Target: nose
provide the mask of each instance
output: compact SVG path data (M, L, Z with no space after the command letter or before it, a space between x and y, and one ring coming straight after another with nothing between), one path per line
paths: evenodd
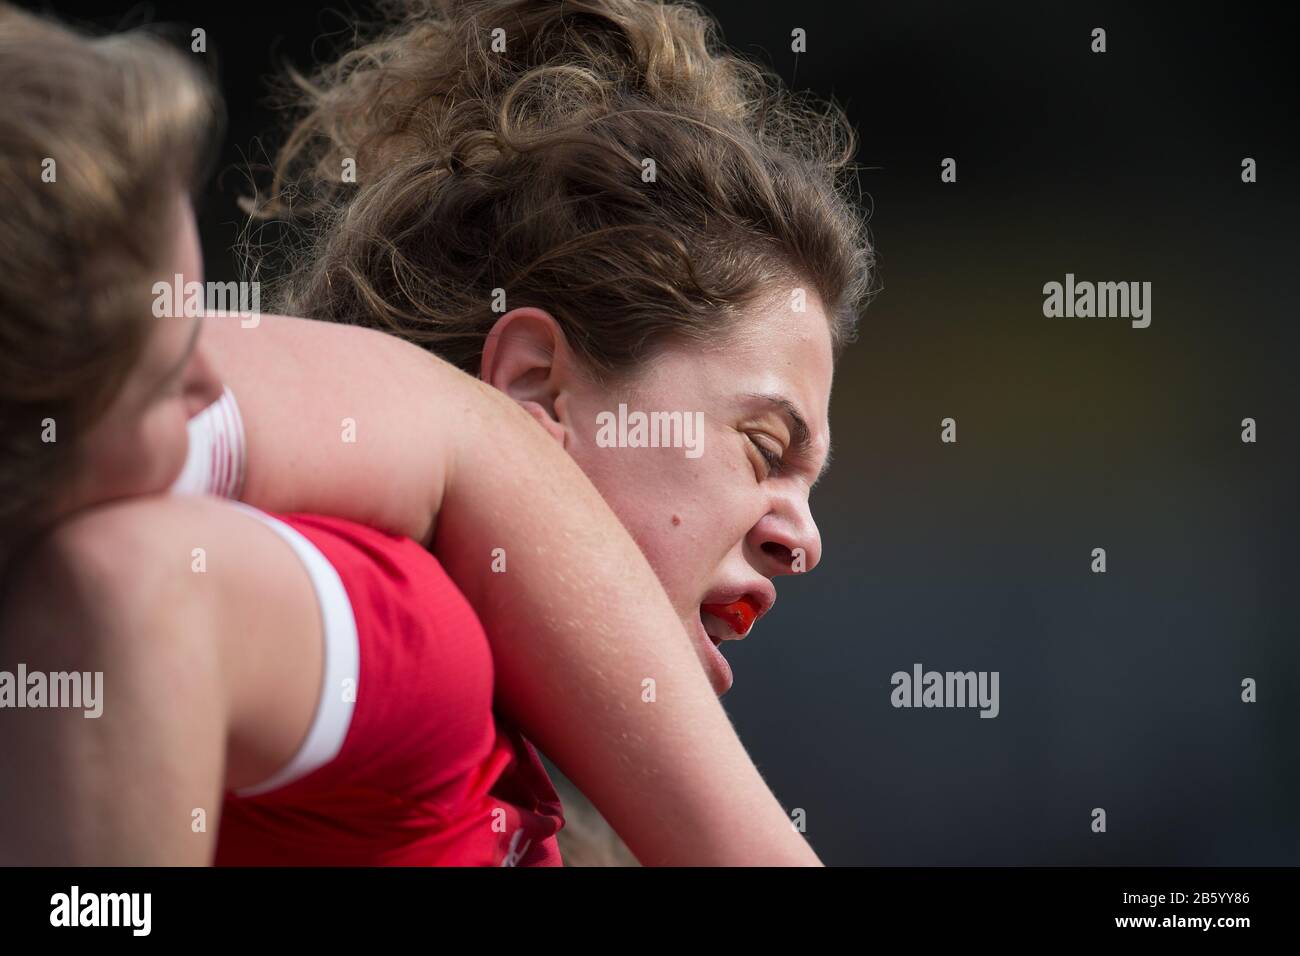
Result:
M192 417L210 405L222 395L223 384L200 339L196 346L185 374L185 387L184 392L188 416Z
M768 577L809 572L821 561L822 545L819 529L812 515L807 499L793 492L778 499L768 513L755 525L750 534L751 548L757 552L759 569Z

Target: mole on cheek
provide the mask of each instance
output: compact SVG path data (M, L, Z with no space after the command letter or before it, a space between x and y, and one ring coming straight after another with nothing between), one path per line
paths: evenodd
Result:
M677 526L681 525L682 521L681 517L677 514L673 514L671 520L673 525Z

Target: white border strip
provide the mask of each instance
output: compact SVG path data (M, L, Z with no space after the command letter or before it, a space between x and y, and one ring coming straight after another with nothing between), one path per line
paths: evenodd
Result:
M359 640L353 610L342 582L336 570L313 544L297 530L270 515L238 502L230 502L236 507L256 517L276 532L292 547L307 571L317 595L323 623L324 663L321 690L316 712L303 744L284 767L263 783L235 791L241 797L260 795L284 786L309 774L333 760L341 750L349 728L359 679ZM344 700L344 680L353 680L353 701Z

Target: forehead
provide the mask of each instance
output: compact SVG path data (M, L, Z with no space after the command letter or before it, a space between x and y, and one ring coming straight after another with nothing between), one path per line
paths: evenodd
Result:
M796 404L815 431L825 431L834 368L833 353L829 322L819 300L814 296L808 297L802 310L794 309L790 296L778 294L773 300L750 307L711 352L716 360L727 366L730 379L744 391L782 394Z
M780 396L790 402L808 424L812 446L824 454L830 448L828 414L834 363L829 321L819 300L810 293L801 312L793 308L793 296L781 291L768 301L754 304L732 322L729 330L709 342L668 348L655 363L661 373L654 376L662 384L671 383L711 410L726 406L762 408L771 403L754 402L754 395Z

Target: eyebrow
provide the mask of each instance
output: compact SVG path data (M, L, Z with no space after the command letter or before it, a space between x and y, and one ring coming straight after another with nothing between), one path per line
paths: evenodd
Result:
M791 432L791 447L797 454L806 459L812 459L812 434L808 423L795 404L784 396L777 394L749 393L748 397L754 400L760 401L777 410L787 419ZM814 487L829 469L832 460L831 445L828 440L826 457L810 487Z

